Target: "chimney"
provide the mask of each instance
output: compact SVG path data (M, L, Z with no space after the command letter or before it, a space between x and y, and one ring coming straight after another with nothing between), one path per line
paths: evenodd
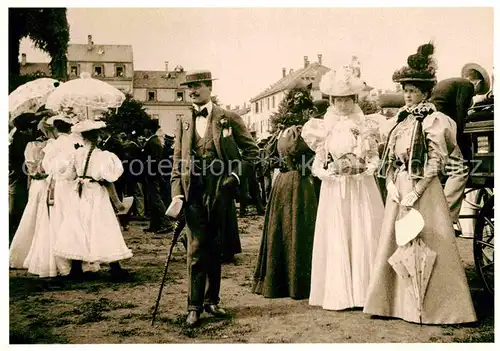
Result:
M304 56L304 68L305 68L309 65L308 56Z
M318 57L318 61L319 65L322 65L322 54L320 53L316 56Z
M284 67L282 67L282 77L284 78L286 75L286 68Z
M93 45L92 36L93 35L88 35L88 43L89 47L91 45Z
M168 68L169 61L165 61L165 72L168 72L169 71Z
M25 66L27 62L26 61L26 57L27 57L25 53L22 53L21 66Z

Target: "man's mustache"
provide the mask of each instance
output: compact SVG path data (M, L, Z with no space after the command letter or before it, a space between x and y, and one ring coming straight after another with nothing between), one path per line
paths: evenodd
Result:
M199 94L197 93L190 93L190 97L192 98L195 97L199 97Z

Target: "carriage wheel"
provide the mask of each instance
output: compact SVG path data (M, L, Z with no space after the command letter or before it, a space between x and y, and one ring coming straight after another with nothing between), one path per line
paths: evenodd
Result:
M491 196L485 203L478 216L475 227L474 234L474 241L473 245L474 251L474 259L477 272L481 278L486 289L490 294L494 295L494 196Z

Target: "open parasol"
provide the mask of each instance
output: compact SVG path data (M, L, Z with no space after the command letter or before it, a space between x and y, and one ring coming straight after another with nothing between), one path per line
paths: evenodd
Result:
M109 108L119 108L125 99L125 95L121 91L109 84L100 80L93 79L88 72L83 72L78 79L71 80L62 84L51 93L47 98L46 107L55 111L64 111L71 110L76 114L82 115L86 118L92 118L91 113L95 110L106 110Z
M406 240L404 245L398 247L394 254L387 260L397 274L402 278L406 285L406 290L413 299L414 306L418 319L422 325L422 315L423 303L436 258L436 253L428 247L420 237L417 237L408 242ZM396 237L403 230L414 230L409 226L405 228L401 225L396 227ZM421 228L417 230L421 232Z
M9 122L12 123L17 116L26 113L35 113L45 104L48 97L60 84L60 81L50 78L40 78L29 82L28 82L20 86L11 93L9 95Z

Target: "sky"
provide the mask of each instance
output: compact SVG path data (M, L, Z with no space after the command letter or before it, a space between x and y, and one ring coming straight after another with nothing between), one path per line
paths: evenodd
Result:
M180 64L185 69L210 69L215 78L214 93L223 104L242 105L282 77L282 68L298 70L303 66L304 56L308 56L310 62L317 61L317 54L321 52L324 65L333 68L349 62L352 55L357 55L361 63L362 77L370 86L383 89L395 88L391 78L394 71L404 65L408 56L416 51L418 46L431 40L435 43L435 55L438 65L438 80L459 75L463 64L470 62L481 64L491 75L493 65L493 8L396 8L379 8L130 8L68 8L67 16L70 27L70 43L86 43L88 34L92 35L95 44L131 44L133 48L134 70L163 70L167 60L171 69ZM48 57L34 48L29 40L23 39L20 52L25 52L29 62L49 61Z

